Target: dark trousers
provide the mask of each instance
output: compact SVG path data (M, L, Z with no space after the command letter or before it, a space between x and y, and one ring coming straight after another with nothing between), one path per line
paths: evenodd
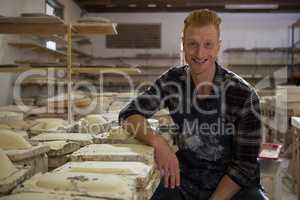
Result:
M189 198L185 197L184 193L181 189L177 187L174 189L169 189L164 187L163 182L161 182L154 194L151 200L209 200L209 197L212 195L213 191L203 191L203 193L199 194L197 198ZM255 188L246 188L248 189L243 189L235 195L232 199L233 200L268 200L268 198L262 190L263 189Z

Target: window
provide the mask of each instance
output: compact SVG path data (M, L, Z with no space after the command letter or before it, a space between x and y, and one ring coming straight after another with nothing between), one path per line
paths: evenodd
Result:
M46 3L46 14L49 15L57 16L63 19L64 12L64 8L62 4L55 0L47 0ZM56 42L52 41L48 40L50 41L46 41L46 47L49 49L56 50Z
M46 43L46 47L49 49L56 50L56 42L52 41L47 41Z
M107 35L106 38L106 48L161 48L161 24L118 24L117 28L118 34L116 35Z
M61 4L56 0L47 0L46 3L46 14L51 15L57 16L61 18L62 20L64 17L64 6Z

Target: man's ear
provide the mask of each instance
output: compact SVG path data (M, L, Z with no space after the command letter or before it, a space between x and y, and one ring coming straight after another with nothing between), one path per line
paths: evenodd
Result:
M218 50L220 50L221 49L222 41L223 40L219 40L218 43Z

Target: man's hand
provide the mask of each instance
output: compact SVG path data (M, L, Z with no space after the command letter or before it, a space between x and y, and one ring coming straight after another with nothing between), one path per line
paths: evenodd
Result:
M123 127L132 134L140 141L145 143L153 147L155 151L155 158L157 166L161 174L164 178L165 187L169 188L173 188L180 185L180 176L179 163L177 158L174 152L163 138L152 130L150 126L144 116L135 114L128 117L125 124L123 122Z
M163 138L159 137L160 138L157 138L153 146L155 150L155 158L157 166L160 171L162 177L164 177L164 184L166 188L170 188L174 189L175 187L180 185L180 176L179 163L177 158L175 154L167 143Z

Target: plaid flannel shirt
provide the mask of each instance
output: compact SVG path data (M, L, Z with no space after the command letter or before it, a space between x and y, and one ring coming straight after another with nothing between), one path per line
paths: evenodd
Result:
M162 75L144 92L132 101L119 113L119 122L134 114L139 114L149 118L156 112L162 108L168 108L171 116L174 122L179 128L179 132L175 136L177 144L179 148L177 155L180 164L182 176L182 188L187 193L196 193L202 190L214 190L222 177L226 174L234 181L242 187L256 187L259 183L259 167L257 159L259 151L261 135L261 131L260 108L259 99L253 87L240 77L232 72L224 68L216 63L216 70L213 82L213 88L210 96L202 97L195 93L195 86L191 78L189 65L174 67L170 69Z

